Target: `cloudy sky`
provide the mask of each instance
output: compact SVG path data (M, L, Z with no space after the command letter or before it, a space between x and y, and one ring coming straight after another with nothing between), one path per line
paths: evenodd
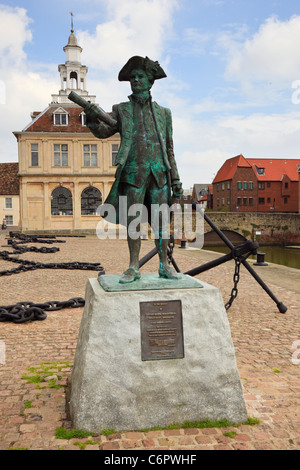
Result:
M153 97L158 103L171 109L173 118L175 152L183 185L186 190L195 183L210 183L225 160L241 153L247 158L300 158L300 0L64 0L0 0L0 111L2 117L0 131L0 162L17 161L17 141L11 132L22 130L30 121L30 112L44 110L51 101L51 94L58 93L60 82L57 66L65 60L63 48L67 43L70 30L71 11L74 15L74 25L79 44L83 47L82 62L89 67L88 80L88 92L97 96L97 102L108 111L116 103L126 100L130 90L127 83L118 83L117 76L122 66L133 55L147 56L161 63L168 77L155 83L152 92Z

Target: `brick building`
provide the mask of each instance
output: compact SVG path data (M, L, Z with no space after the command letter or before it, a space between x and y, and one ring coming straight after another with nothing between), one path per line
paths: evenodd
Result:
M19 225L19 184L18 167L18 163L1 163L0 166L0 227L4 218L6 219L6 223L8 227L17 226Z
M241 154L226 161L218 172L213 182L213 211L227 210L231 212L239 211L244 212L289 212L291 213L299 211L299 175L298 170L300 166L300 159L266 159L246 158Z
M87 101L95 102L95 96L89 94L86 88L87 67L81 64L81 55L82 51L72 30L67 44L64 48L66 62L57 67L60 74L61 88L57 94L52 95L52 100L43 112L33 112L31 116L32 120L22 131L14 132L18 142L19 171L20 181L20 229L25 232L30 231L46 232L50 231L69 232L95 231L100 218L96 209L106 198L114 181L115 170L114 161L119 148L120 138L118 134L106 140L97 139L86 126L83 109L68 99L69 92L74 91Z

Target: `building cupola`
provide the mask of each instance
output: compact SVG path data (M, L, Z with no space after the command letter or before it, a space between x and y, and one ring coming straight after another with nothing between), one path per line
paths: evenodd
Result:
M65 63L58 66L58 70L60 74L61 84L61 88L58 94L52 95L52 104L69 104L71 103L68 97L71 91L74 91L88 101L95 102L96 96L89 96L87 89L86 76L89 68L81 64L81 59L82 49L79 45L73 29L73 16L71 13L72 19L71 33L68 39L68 44L63 49L65 53Z
M81 57L82 49L78 44L77 39L75 35L73 30L71 30L71 33L68 40L68 44L64 47L65 57L65 64L74 64L81 65Z

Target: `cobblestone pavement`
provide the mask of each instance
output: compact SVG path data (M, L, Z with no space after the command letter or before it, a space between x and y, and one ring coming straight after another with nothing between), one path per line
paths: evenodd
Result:
M47 313L47 320L22 324L0 323L0 450L14 449L115 450L269 450L300 450L300 368L296 347L300 348L300 293L281 287L277 277L274 284L267 283L277 297L289 307L286 315L280 314L275 304L250 275L243 268L239 287L239 294L228 313L238 366L249 416L260 420L260 424L235 426L227 428L178 429L141 432L129 432L70 439L56 437L56 429L63 427L70 430L71 426L66 414L66 384L71 375L79 327L83 309L69 309ZM96 272L39 270L1 278L1 305L9 305L21 301L45 302L51 300L67 300L73 297L84 297L87 279L98 276ZM45 262L66 262L70 261L101 262L107 274L122 272L127 268L128 253L126 241L101 241L94 237L66 239L66 243L59 245L60 251L55 254L25 253L22 258ZM219 287L226 303L232 287L233 263L228 263L200 275L199 279ZM175 259L182 272L206 262L206 253L186 251L175 248ZM155 272L157 268L157 256L142 268L142 272ZM154 246L146 240L142 245L142 256ZM0 270L11 269L13 265L0 259ZM3 232L0 236L1 251L7 243ZM300 271L294 270L294 275L300 279Z

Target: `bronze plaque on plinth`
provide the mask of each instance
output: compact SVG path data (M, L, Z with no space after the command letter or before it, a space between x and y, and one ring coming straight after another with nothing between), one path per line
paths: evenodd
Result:
M173 359L182 359L184 355L183 325L182 322L182 307L180 299L175 301L147 302L140 302L141 330L141 349L143 361Z

